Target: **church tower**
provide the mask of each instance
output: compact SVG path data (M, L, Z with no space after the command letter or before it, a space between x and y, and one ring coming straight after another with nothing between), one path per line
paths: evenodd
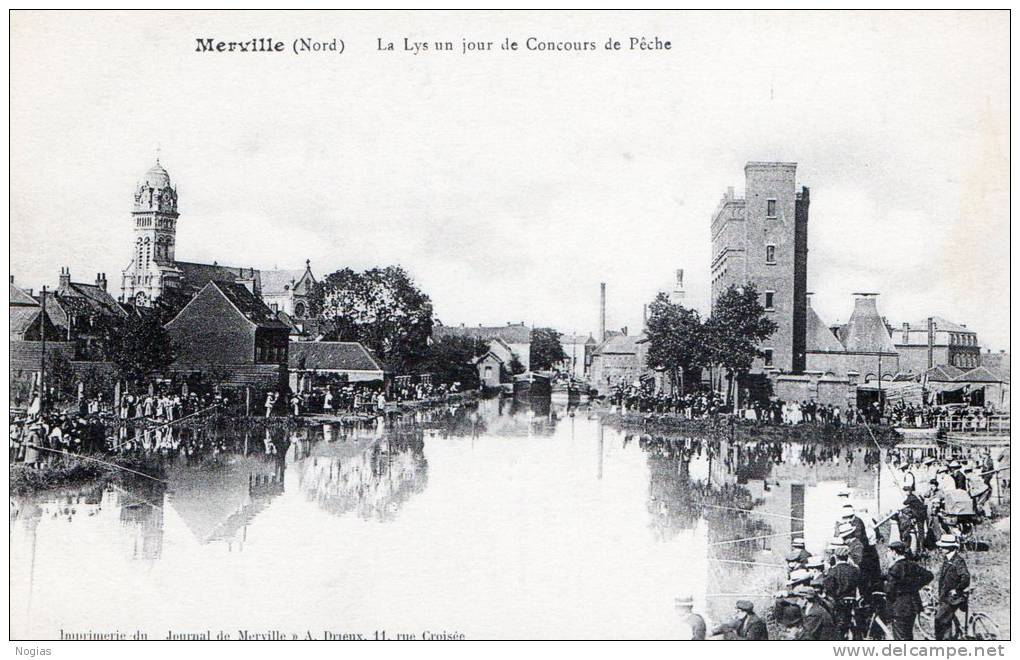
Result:
M178 197L167 172L157 160L156 164L143 175L135 189L132 216L134 227L134 236L132 260L122 274L122 300L142 306L148 306L166 289L180 287L182 273L175 263L175 241Z

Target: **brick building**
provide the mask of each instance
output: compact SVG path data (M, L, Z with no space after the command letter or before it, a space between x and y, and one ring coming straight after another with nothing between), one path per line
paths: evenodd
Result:
M731 285L754 284L769 315L779 325L776 333L759 347L767 357L755 361L752 371L759 373L768 368L784 372L800 373L805 369L806 317L807 240L809 193L807 186L797 190L796 163L776 162L748 162L745 166L745 189L743 197L736 197L732 188L728 189L712 217L711 228L712 245L711 292L713 305L721 293Z
M289 327L278 320L273 312L244 285L211 281L165 326L175 349L175 360L171 368L178 373L206 373L224 372L226 385L234 386L253 385L277 387L286 385Z
M963 325L952 322L942 317L934 316L918 322L904 323L894 328L892 334L893 340L900 357L900 366L903 371L918 374L938 365L950 365L966 370L981 366L981 351L976 332Z

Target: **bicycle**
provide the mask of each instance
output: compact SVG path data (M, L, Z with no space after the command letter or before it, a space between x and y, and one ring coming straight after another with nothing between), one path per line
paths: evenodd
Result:
M951 630L947 640L964 641L980 641L997 640L999 636L999 626L986 613L968 608L964 610L957 610L964 612L964 621L962 627L958 614L954 614ZM934 624L939 602L933 591L929 591L924 601L924 609L919 613L915 627L922 635L922 639L929 640L935 640ZM975 589L972 587L965 590L968 600Z

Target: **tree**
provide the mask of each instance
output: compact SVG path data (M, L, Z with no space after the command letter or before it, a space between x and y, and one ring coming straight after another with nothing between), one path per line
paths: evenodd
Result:
M706 324L706 336L712 363L726 370L731 388L735 388L738 379L749 371L755 358L763 356L756 346L769 338L778 329L778 325L767 316L754 285L750 284L741 287L732 284L716 300L711 317Z
M71 363L61 351L51 351L46 354L45 361L47 389L55 396L56 400L61 402L73 400L77 394L77 378Z
M105 351L108 357L117 367L122 378L131 382L140 383L152 374L164 372L174 360L174 352L170 338L156 314L146 313L141 315L133 315L110 325L107 335L104 339Z
M551 328L534 328L531 333L530 362L530 369L534 371L549 370L561 364L568 357L564 350L560 341L561 333Z
M489 351L489 343L479 338L450 335L438 338L429 348L427 357L423 364L423 370L431 373L436 381L443 383L459 382L464 389L477 389L479 382L477 368L474 361Z
M683 394L685 390L687 375L697 373L708 364L709 356L706 346L705 329L697 311L671 302L666 293L659 293L649 306L649 314L646 331L649 344L645 365L650 368L663 371L669 376L671 384Z
M359 273L348 268L332 273L314 286L310 299L311 312L329 325L324 338L332 340L360 342L372 350L398 373L418 371L428 353L428 343L432 330L432 305L428 296L418 289L406 271L396 265L384 268L375 268Z
M516 352L512 352L510 361L508 366L509 374L512 376L518 375L524 373L527 369L521 362L519 357Z

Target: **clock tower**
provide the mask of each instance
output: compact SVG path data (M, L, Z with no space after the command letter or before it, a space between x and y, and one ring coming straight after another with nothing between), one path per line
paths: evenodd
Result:
M179 288L182 278L182 272L175 263L175 242L178 198L167 171L162 167L157 157L156 164L143 175L135 189L132 215L134 240L131 261L122 273L122 300L142 306L149 306L166 289Z

